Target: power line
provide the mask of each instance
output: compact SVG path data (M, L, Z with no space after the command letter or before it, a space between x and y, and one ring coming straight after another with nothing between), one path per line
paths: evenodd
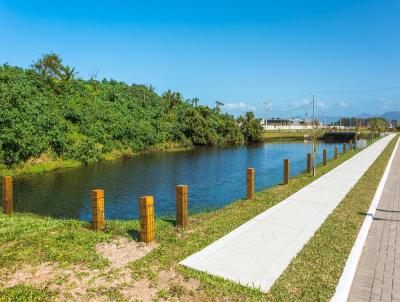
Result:
M270 111L276 113L274 112L285 113L295 111L306 108L312 104L310 103L303 105L298 107L285 110L271 109L270 110Z
M322 94L346 94L359 93L376 92L385 91L396 90L400 90L400 86L394 86L396 87L378 88L373 89L357 90L339 91L318 91L315 93Z
M268 108L268 100L266 100L264 104L265 104L265 111L264 124L266 130L267 128L267 124Z
M269 102L285 102L294 101L307 96L311 96L315 97L315 93L320 94L354 94L359 93L378 92L385 91L400 90L400 86L395 86L391 87L380 88L368 89L353 90L333 91L318 91L314 93L310 93L304 94L303 95L291 98L283 99L277 99L269 100ZM310 102L308 103L294 108L290 108L285 110L282 110L270 108L269 111L273 112L274 113L287 113L294 112L301 109L307 109L312 103ZM305 114L307 120L307 111ZM368 100L363 100L366 101ZM267 108L265 109L268 110Z
M300 96L293 97L285 99L270 99L270 101L275 102L284 102L293 101L298 99L303 98L307 96L311 96L312 94L310 91L309 93L300 95Z
M355 90L331 91L317 91L314 93L321 94L344 94L361 93L374 92L387 91L396 90L400 90L400 86L395 86L393 87L380 88L368 89ZM309 93L304 94L294 97L283 99L270 99L270 101L275 102L283 102L292 101L309 96L311 96L314 94L311 92L307 92Z

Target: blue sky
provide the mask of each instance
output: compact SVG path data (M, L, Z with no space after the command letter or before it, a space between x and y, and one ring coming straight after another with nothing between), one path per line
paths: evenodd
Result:
M97 79L112 78L130 83L152 84L159 93L169 89L182 92L186 98L198 97L203 104L213 106L216 101L223 101L225 110L235 114L248 110L254 110L259 117L263 115L263 102L268 98L272 116L304 114L304 110L292 110L311 101L311 92L316 92L318 112L324 115L355 115L363 113L377 114L400 109L400 68L400 0L320 1L102 1L40 1L0 0L0 62L26 67L45 52L54 51L62 56L64 63L75 67L83 79L97 73ZM353 92L360 90L373 90L366 92ZM344 93L323 93L327 91Z

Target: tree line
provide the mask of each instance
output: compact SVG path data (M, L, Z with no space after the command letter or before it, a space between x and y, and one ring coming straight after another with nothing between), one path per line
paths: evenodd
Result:
M339 125L349 127L366 127L370 128L373 132L385 131L388 127L389 122L384 118L380 117L374 117L363 119L365 118L357 118L351 117L353 118L342 118L340 119L336 122L331 125ZM397 123L396 126L394 127L397 127Z
M221 111L222 103L218 101L214 109L200 104L197 98L185 99L180 92L167 91L159 96L151 86L129 84L114 80L98 80L94 78L87 80L78 77L74 68L64 65L61 58L55 53L45 54L28 68L22 68L5 64L0 67L0 161L9 166L46 154L67 159L73 159L86 163L94 162L102 159L104 155L114 150L130 150L140 152L165 143L177 143L183 145L206 146L225 144L242 144L260 141L262 132L260 120L255 118L253 113L249 112L243 117L237 118Z

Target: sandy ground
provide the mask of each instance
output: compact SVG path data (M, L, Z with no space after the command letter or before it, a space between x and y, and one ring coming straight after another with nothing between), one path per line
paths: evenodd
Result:
M92 270L79 265L73 265L66 268L61 268L55 263L43 263L37 266L26 265L16 271L10 272L0 282L0 287L6 288L21 284L33 286L37 288L44 288L57 293L55 301L114 301L118 299L128 301L197 301L202 300L198 289L200 285L199 281L194 279L186 279L174 270L161 271L156 278L150 280L146 278L135 281L132 276L132 270L126 265L144 256L157 247L156 243L147 245L121 237L109 242L100 244L95 248L99 254L109 260L109 266L103 270Z

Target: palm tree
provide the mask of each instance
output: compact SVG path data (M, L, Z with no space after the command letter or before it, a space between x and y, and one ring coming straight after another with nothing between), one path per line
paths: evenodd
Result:
M48 54L44 54L43 56L33 63L33 69L40 74L48 78L53 79L61 80L67 82L74 78L77 73L75 72L75 68L71 68L70 66L65 66L62 64L62 60L60 56L53 52Z
M217 113L220 113L222 106L224 106L224 103L220 101L216 101L215 103L216 105L215 109Z

